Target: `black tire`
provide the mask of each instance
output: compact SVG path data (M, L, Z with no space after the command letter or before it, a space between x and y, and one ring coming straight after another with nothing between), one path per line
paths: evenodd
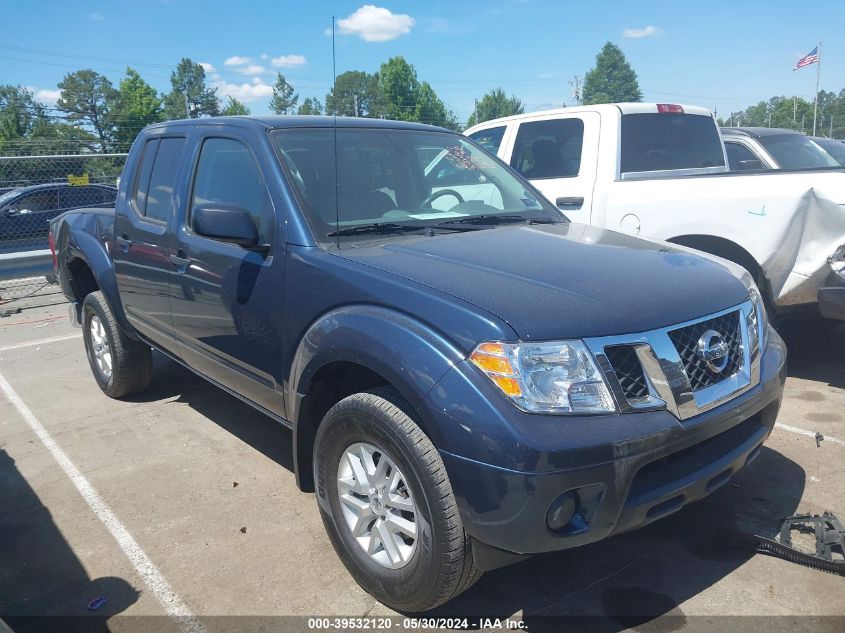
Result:
M363 589L387 606L404 613L420 613L447 602L473 585L483 574L474 566L470 544L464 529L442 459L433 444L413 420L410 406L392 388L381 388L347 397L331 408L319 426L314 449L314 470L318 502L324 524L333 546L349 572ZM374 561L355 540L343 517L337 478L340 460L347 448L362 441L376 447L396 463L417 506L417 541L409 560L400 569L390 569Z
M110 397L118 398L142 391L150 385L153 371L152 354L150 347L125 335L118 325L108 302L100 290L86 296L82 308L82 323L85 348L91 370L101 390ZM105 344L110 352L111 366L110 375L99 367L97 360L97 353L92 330L92 323L95 317L102 326L105 336Z

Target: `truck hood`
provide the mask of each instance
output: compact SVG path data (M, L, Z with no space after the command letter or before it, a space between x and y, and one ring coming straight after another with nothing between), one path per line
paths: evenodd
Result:
M552 225L524 225L425 237L406 237L343 248L335 253L342 257L426 285L477 306L507 322L522 340L544 340L612 335L644 331L687 321L739 304L749 297L744 283L724 265L666 243L650 241L582 224L560 224Z

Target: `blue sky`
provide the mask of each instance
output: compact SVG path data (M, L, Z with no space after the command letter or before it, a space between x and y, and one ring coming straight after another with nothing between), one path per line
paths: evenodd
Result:
M349 2L297 1L97 0L18 2L4 1L0 7L0 21L6 25L0 49L0 82L30 86L45 103L56 99L56 85L66 72L88 66L118 82L128 61L159 91L169 90L169 73L184 55L207 65L209 79L220 91L245 101L255 114L265 113L276 70L283 72L302 98L313 95L323 101L332 78L330 27L332 14L338 18L337 72L353 69L372 71L391 56L404 55L462 120L471 113L474 100L498 85L522 99L528 111L572 103L570 80L591 68L598 50L608 40L620 45L638 74L645 101L696 103L726 114L776 94L812 97L815 83L815 65L793 73L794 62L822 40L821 88L838 91L845 86L845 38L841 37L845 8L843 0L818 0L810 5L784 1L632 2L525 0L450 1L444 0L381 0Z

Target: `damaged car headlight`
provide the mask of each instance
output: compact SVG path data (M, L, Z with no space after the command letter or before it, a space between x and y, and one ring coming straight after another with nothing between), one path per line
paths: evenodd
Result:
M592 355L584 343L578 340L534 343L515 343L487 342L479 344L468 359L485 374L503 394L509 398L520 408L529 412L559 414L590 413L607 413L616 411L616 407L608 387Z

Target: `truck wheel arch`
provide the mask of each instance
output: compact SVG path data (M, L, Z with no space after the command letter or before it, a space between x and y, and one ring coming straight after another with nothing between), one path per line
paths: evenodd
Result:
M314 439L324 416L334 404L349 395L381 386L390 386L415 408L448 370L465 356L447 340L409 315L376 306L348 306L328 313L314 323L302 338L295 353L287 390L288 415L293 427L293 449L294 467L298 486L305 491L313 490L312 464ZM425 421L417 419L417 423L436 445L436 429L427 428Z

